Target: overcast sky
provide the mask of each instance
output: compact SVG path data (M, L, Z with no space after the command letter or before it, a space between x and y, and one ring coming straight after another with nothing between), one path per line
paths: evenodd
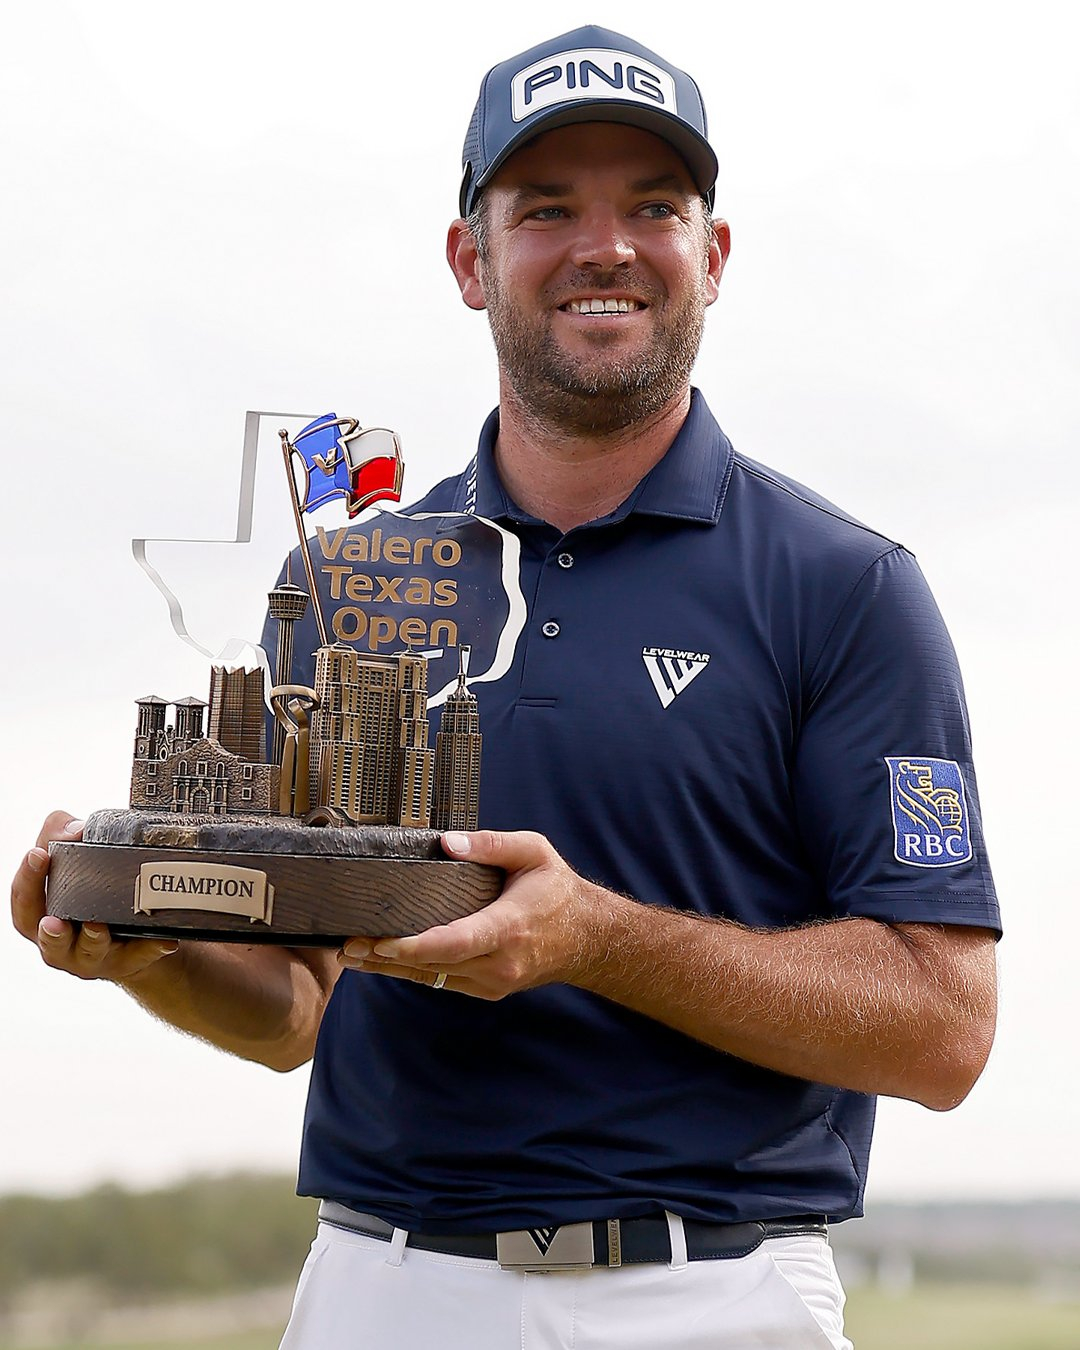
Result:
M965 1106L945 1117L902 1103L882 1104L870 1196L1080 1194L1075 837L1077 472L1080 348L1080 104L1073 5L774 3L728 0L713 8L626 3L440 6L421 22L416 7L190 1L183 6L39 0L0 17L0 389L9 476L2 535L10 613L0 694L6 741L0 795L0 870L10 873L54 804L78 813L126 803L135 696L203 691L207 669L172 637L164 604L131 558L132 535L230 536L246 409L347 413L402 433L408 497L465 462L496 391L485 320L463 308L442 256L446 225L456 209L461 142L483 70L512 53L587 21L624 30L697 75L721 165L716 209L731 221L734 248L695 376L736 447L813 487L916 552L946 615L965 669L988 838L1006 920L1000 1034L988 1071ZM190 1170L295 1164L306 1079L244 1065L151 1022L118 990L59 977L12 933L0 937L0 1190L68 1191L105 1177L149 1185ZM250 606L240 550L215 547L191 573Z

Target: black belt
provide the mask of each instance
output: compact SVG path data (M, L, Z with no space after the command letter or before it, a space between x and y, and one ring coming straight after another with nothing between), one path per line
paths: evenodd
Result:
M672 1255L667 1217L658 1215L616 1220L604 1220L503 1233L441 1235L409 1231L406 1241L407 1246L436 1253L500 1261L507 1268L527 1270L571 1269L651 1262L668 1262ZM819 1215L797 1215L781 1219L728 1223L710 1223L683 1219L687 1259L693 1261L742 1257L754 1251L766 1238L806 1235L827 1236L826 1219ZM353 1232L388 1242L396 1229L380 1218L325 1199L319 1205L319 1221Z

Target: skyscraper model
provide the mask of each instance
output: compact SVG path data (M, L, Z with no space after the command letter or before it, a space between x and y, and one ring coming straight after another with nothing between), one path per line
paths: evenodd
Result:
M362 654L341 644L321 648L316 657L315 691L318 702L312 721L312 776L317 784L318 806L340 813L347 821L359 824L396 824L426 829L430 824L434 775L434 754L428 747L426 661L421 655Z
M435 762L435 802L432 821L434 829L476 830L478 822L480 767L482 740L477 699L466 687L470 647L464 644L459 650L458 686L448 695L443 709L441 727L436 739Z
M262 670L228 669L222 666L211 666L211 679L208 736L232 753L254 763L264 762L264 678Z

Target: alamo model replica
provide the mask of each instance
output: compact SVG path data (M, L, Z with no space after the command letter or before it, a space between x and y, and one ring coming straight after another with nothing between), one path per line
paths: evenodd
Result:
M470 659L477 641L493 652L488 678L508 661L524 611L516 590L516 557L504 558L504 532L480 517L411 517L384 512L331 533L318 526L315 542L307 539L303 516L335 498L344 500L350 521L378 500L401 501L402 460L396 435L374 428L381 453L364 455L364 433L355 420L327 414L295 436L280 432L299 544L268 600L263 663L251 670L211 666L209 697L138 698L129 808L92 812L80 843L53 843L47 912L75 922L106 922L118 936L148 935L294 945L338 945L351 936L404 936L473 912L497 897L504 881L501 869L446 859L439 842L442 831L477 828L482 740L477 699L469 687ZM293 682L297 638L315 650L313 685ZM429 709L441 705L440 727L432 742ZM302 566L308 588L292 583L293 561ZM479 584L493 563L502 585ZM442 687L428 689L433 670ZM494 617L495 639L483 630Z

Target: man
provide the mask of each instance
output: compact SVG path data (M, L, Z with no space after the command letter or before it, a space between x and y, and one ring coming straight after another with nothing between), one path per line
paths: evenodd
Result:
M101 927L42 919L43 844L78 827L52 816L13 885L14 920L50 963L82 976L116 979L155 1013L231 1051L285 1070L315 1054L299 1188L325 1201L284 1344L288 1347L715 1347L848 1346L824 1224L860 1214L876 1093L952 1108L980 1073L993 1036L996 905L982 844L960 681L950 643L911 555L805 490L735 453L689 381L706 309L715 299L730 245L727 224L710 216L717 167L694 81L627 37L585 27L502 63L486 75L466 143L460 218L450 228L447 255L467 306L488 311L499 361L500 399L469 470L434 489L418 509L477 511L519 535L529 618L509 674L478 689L485 729L483 831L445 836L447 854L506 868L504 894L481 913L408 939L350 941L341 954L144 941L113 942Z

